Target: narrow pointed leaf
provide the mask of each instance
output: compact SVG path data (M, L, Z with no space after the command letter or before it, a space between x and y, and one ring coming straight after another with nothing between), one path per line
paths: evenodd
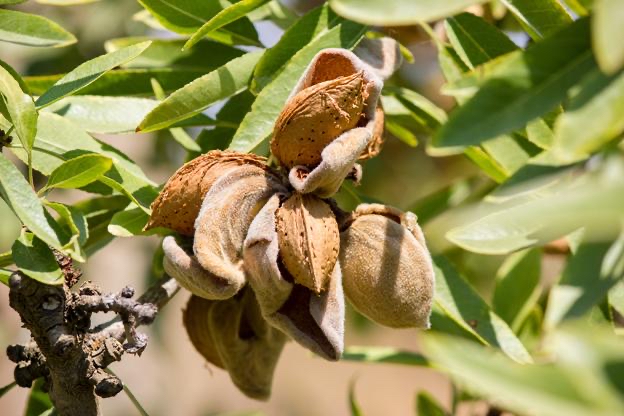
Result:
M461 327L473 335L478 340L484 344L499 348L512 359L520 363L529 363L533 361L526 349L506 323L500 317L496 315L479 295L457 272L447 259L439 256L435 258L436 288L435 302L444 312L450 318Z
M449 120L438 132L433 140L433 146L449 153L459 152L465 146L477 144L497 136L523 127L532 120L555 108L566 96L566 91L596 66L590 49L589 28L587 19L580 19L563 30L523 51L513 52L486 64L479 70L457 82L458 85L481 86L471 99L451 113Z
M44 17L36 15L12 10L0 9L0 41L4 41L28 46L47 47L59 47L68 45L76 42L76 38L56 23Z
M521 24L525 28L532 38L538 40L546 37L572 22L572 18L566 11L564 7L556 0L503 0L503 2Z
M11 209L28 229L47 244L59 250L63 250L66 239L64 235L59 235L58 226L45 210L41 202L33 190L23 176L17 169L4 155L0 154L0 194Z
M152 43L148 41L133 45L95 58L83 63L56 82L53 86L37 99L36 104L39 108L49 105L58 100L66 96L70 95L94 82L105 73L120 65L133 59L139 55Z
M152 110L142 121L137 130L145 132L161 129L169 126L177 122L191 117L199 113L212 104L218 101L236 94L243 90L247 87L255 65L263 53L259 51L246 54L229 62L220 68L201 77L188 84L173 93Z
M270 0L241 0L224 9L218 13L196 31L184 45L184 49L190 48L198 42L205 36L218 29L230 23L235 21L268 2Z
M469 6L475 4L483 3L483 0L447 0L443 1L435 0L387 0L383 1L373 0L330 0L330 4L334 11L340 15L351 20L365 24L384 26L394 26L409 25L441 19L458 13Z

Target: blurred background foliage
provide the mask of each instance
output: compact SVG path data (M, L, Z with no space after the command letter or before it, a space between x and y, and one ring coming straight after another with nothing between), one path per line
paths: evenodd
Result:
M126 360L116 370L129 385L142 382L133 372L153 374L155 386L136 385L138 399L149 414L212 414L226 410L259 409L269 414L466 414L607 415L624 414L624 355L621 336L624 319L624 237L624 161L621 140L624 129L624 4L617 0L447 0L335 0L308 12L321 2L149 0L44 0L23 2L0 0L0 56L3 72L0 128L14 137L10 144L4 136L0 173L0 229L0 276L4 282L17 266L34 278L57 284L60 274L49 262L49 244L84 263L85 275L111 291L127 283L142 287L162 274L158 237L141 231L158 188L183 162L211 149L228 148L265 153L267 136L288 92L315 52L324 47L354 47L362 37L392 36L402 44L405 63L384 88L382 102L386 112L386 143L379 157L366 162L361 187L345 185L336 199L347 210L361 202L378 201L417 213L436 263L436 298L430 334L383 330L353 311L344 364L321 363L290 346L278 369L272 402L263 405L242 398L218 370L207 371L179 328L181 299L169 306L149 331L154 343L137 363ZM0 393L7 414L39 414L51 405L35 385L26 406L25 393L9 387ZM16 315L2 301L0 335L3 345L25 339ZM104 400L105 413L136 413L128 399ZM8 360L0 360L0 374L8 384L11 378ZM36 98L34 105L17 101L23 90ZM366 367L349 361L393 364ZM223 82L219 70L232 74L232 82ZM23 259L36 254L41 268ZM88 168L95 172L84 179L77 176ZM20 232L24 223L34 234ZM29 179L39 194L30 193ZM351 380L356 370L362 383Z

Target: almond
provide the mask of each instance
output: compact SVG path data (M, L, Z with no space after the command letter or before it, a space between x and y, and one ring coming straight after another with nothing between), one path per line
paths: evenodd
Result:
M298 165L313 166L318 164L321 160L321 151L336 138L346 131L356 127L362 115L367 97L367 90L363 72L360 71L348 76L341 76L331 80L318 83L302 90L289 100L276 122L271 143L271 150L280 163L289 168Z
M340 244L338 226L334 215L329 205L318 197L308 194L295 193L283 203L276 213L276 227L278 235L279 248L282 262L297 283L306 287L318 294L326 290L337 259Z

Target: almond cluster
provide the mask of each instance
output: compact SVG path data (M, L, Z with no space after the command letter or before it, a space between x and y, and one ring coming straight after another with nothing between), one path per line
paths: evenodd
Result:
M338 361L344 349L345 296L360 313L385 326L428 328L434 287L433 267L422 232L414 214L377 204L362 204L352 213L343 212L331 198L346 179L358 181L362 171L356 161L377 155L382 144L383 112L378 103L385 73L377 66L363 61L349 50L327 49L317 54L294 89L274 127L270 150L281 166L272 169L263 157L226 151L211 151L182 166L169 180L152 206L152 215L147 227L166 227L178 233L163 240L165 270L193 294L184 313L184 323L194 346L209 362L228 371L234 383L248 396L265 400L270 394L273 373L285 342L290 338L325 359Z

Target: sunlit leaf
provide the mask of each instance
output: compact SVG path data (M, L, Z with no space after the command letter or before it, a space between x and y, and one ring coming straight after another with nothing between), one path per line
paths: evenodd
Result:
M417 23L437 20L460 12L471 5L482 3L484 0L447 0L443 1L433 0L387 0L383 1L371 0L330 0L330 4L335 12L349 19L366 24L385 26L413 25Z
M79 188L84 186L97 180L112 167L113 162L110 158L97 154L86 154L68 160L53 170L50 175L45 188Z
M219 100L235 95L247 87L250 78L254 67L263 52L252 52L235 59L218 69L197 79L171 94L148 114L139 125L138 130L145 132L161 129L181 120L192 117Z
M133 59L139 55L148 48L151 42L147 41L118 50L95 58L83 63L60 79L48 90L38 98L35 104L40 108L46 106L87 86L95 81L105 73L120 65Z
M12 10L0 9L0 41L4 41L28 46L47 47L59 47L69 45L76 42L76 38L56 23L44 17L36 15Z
M596 58L602 70L608 73L614 73L624 66L624 44L617 40L624 39L624 9L620 0L594 0L592 28L592 42Z
M247 14L268 2L270 0L241 0L223 9L204 24L194 33L192 35L184 45L184 49L190 48L198 42L204 37L216 30L245 16Z
M573 21L563 6L556 0L504 0L502 1L531 36L532 38L537 39L545 38Z

